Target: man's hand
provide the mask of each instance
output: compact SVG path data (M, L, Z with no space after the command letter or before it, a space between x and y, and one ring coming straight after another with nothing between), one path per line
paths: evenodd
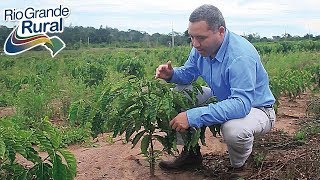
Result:
M158 79L156 78L160 78L166 80L170 80L173 74L173 69L171 63L171 61L169 61L165 64L159 65L157 69L156 70L155 78Z
M179 132L185 132L189 127L189 125L186 112L182 112L180 113L174 118L170 121L169 125L170 125L172 129L174 129Z

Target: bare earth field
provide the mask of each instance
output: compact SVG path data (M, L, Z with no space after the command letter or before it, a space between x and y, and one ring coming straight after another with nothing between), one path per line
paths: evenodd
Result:
M149 175L149 166L147 161L139 154L140 150L139 145L132 149L130 143L125 145L120 137L116 138L113 143L108 143L107 140L108 135L100 136L96 141L97 147L92 148L88 148L73 146L69 148L75 155L77 159L78 167L77 180L86 180L90 179L94 180L107 179L200 179L232 179L232 172L227 172L226 167L229 162L226 151L226 147L221 137L213 137L208 129L206 135L206 140L207 146L202 146L201 151L204 157L203 167L196 169L185 171L180 171L170 172L161 170L157 165L155 172L156 177L152 178ZM283 173L284 168L288 163L292 163L288 157L295 157L294 155L301 156L307 147L302 146L291 141L294 134L299 128L301 123L305 118L306 104L309 94L304 94L294 102L290 102L286 97L281 98L279 106L277 120L274 130L267 135L256 139L253 153L247 162L247 168L239 175L245 179L280 179L275 177L280 177L277 173ZM315 145L311 143L312 147L320 149L319 140L314 140ZM254 158L263 157L262 164L257 165ZM165 155L161 157L164 159L172 158ZM161 149L161 145L157 144L158 149ZM297 172L297 170L292 171Z
M208 129L206 133L206 141L207 145L201 147L201 151L204 158L203 164L201 167L184 171L165 171L161 169L156 165L155 176L151 178L149 172L149 164L140 154L140 149L138 144L133 150L131 143L125 144L122 136L114 139L110 138L111 134L105 134L101 135L93 141L93 147L85 147L78 145L69 146L68 148L75 156L77 160L77 173L76 180L83 180L122 179L126 180L145 179L177 180L196 179L236 179L235 175L244 179L320 179L320 137L319 132L306 142L300 142L292 140L294 135L302 125L308 122L306 115L306 105L310 95L309 93L305 93L293 102L289 101L285 96L281 98L275 127L271 132L264 136L255 139L253 152L246 164L246 168L241 172L236 174L227 170L229 162L225 145L221 137L214 137ZM0 111L0 117L7 116L14 113L14 109L10 108L2 108ZM166 159L174 158L164 154L161 158ZM161 146L159 142L155 147L161 151ZM29 162L25 162L27 166Z

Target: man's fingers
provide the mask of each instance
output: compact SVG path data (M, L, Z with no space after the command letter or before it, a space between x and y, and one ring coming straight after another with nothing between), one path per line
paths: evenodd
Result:
M159 73L160 75L159 69L158 67L156 70L155 79L159 78Z
M168 63L159 66L156 70L155 79L160 78L167 78L168 75L166 74L171 73L169 72L173 70L171 63L171 61L166 62Z
M167 62L168 68L169 70L173 69L172 66L171 61L169 61Z
M161 72L165 70L165 67L162 65L160 65L156 70L155 79L156 79L160 77Z
M169 123L169 126L173 129L174 129L178 126L175 125L175 120L171 120ZM174 128L174 126L175 126L175 127Z
M173 124L171 128L174 129L175 129L179 126L176 124L177 123Z

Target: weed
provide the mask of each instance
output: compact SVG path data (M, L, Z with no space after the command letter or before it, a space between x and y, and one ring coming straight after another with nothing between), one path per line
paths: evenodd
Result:
M256 166L259 167L262 165L264 160L265 160L266 156L264 153L260 152L256 152L253 156L253 159Z
M306 140L306 133L304 131L300 130L296 132L293 138L295 141L301 141L299 142L304 141Z

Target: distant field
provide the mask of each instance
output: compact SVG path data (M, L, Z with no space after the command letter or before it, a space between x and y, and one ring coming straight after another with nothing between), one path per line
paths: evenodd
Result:
M5 141L0 140L0 158L5 155L5 152L25 154L27 158L38 161L30 144L38 144L46 151L52 154L51 160L64 152L60 148L71 144L87 142L93 136L109 130L107 120L93 118L95 108L100 108L97 102L110 89L115 89L118 85L127 81L126 77L133 75L153 82L154 73L157 66L171 59L173 66L181 66L188 56L191 47L176 47L172 48L133 48L129 49L123 48L102 48L71 50L64 50L52 59L48 51L31 51L15 56L0 55L0 107L9 108L15 112L13 116L2 118L12 122L8 124L0 124L0 130L7 133L1 136ZM320 53L318 43L309 43L305 46L294 44L257 44L264 65L269 74L271 89L277 99L282 95L286 95L293 100L305 91L320 89ZM62 154L70 164L69 170L74 172L75 161L70 154ZM16 150L5 149L7 142L15 143ZM203 81L199 79L199 83L205 85ZM54 129L51 125L48 121L54 123ZM110 118L114 111L110 110ZM55 159L59 165L61 160ZM29 139L24 139L30 133ZM10 138L18 138L11 141ZM23 168L19 170L24 172Z

